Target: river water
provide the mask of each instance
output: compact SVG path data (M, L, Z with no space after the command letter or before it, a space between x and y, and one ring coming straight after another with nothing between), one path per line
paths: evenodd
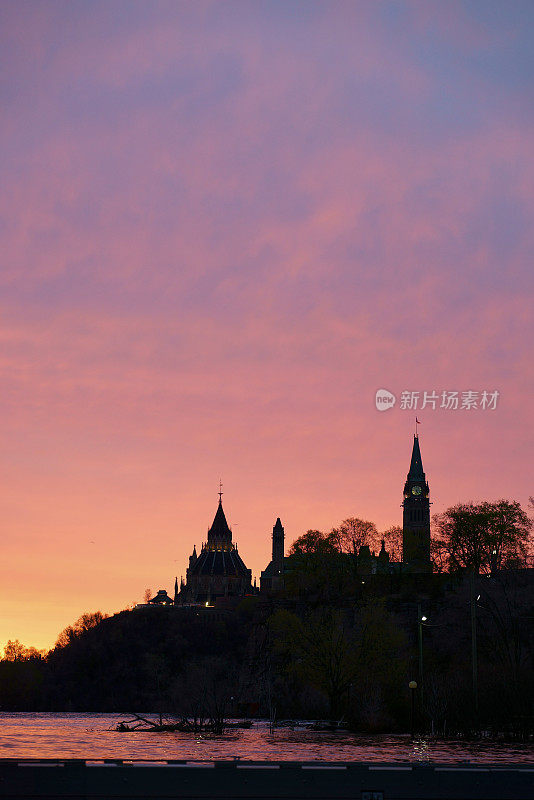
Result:
M128 715L110 714L39 713L0 713L0 758L59 758L149 760L183 759L200 760L241 758L250 760L353 761L411 761L499 763L534 763L534 749L533 745L516 745L488 743L442 742L421 739L412 743L408 736L386 736L362 737L346 733L319 733L299 726L294 729L276 728L272 734L266 721L255 722L251 729L235 729L221 736L174 733L122 733L112 730L119 720L127 719Z

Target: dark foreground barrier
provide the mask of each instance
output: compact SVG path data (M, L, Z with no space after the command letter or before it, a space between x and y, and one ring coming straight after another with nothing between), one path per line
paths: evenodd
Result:
M197 761L47 760L1 759L0 764L0 797L6 800L66 798L70 800L89 800L119 798L123 800L160 800L173 798L191 800L329 800L534 800L534 764L524 766L516 765L322 762Z

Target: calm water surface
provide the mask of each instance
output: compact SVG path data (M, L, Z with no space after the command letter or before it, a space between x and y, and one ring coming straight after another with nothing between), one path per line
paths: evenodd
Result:
M222 736L199 736L181 733L121 733L111 730L119 720L128 718L127 714L23 713L0 713L0 758L75 758L94 759L109 758L132 759L230 759L235 757L262 760L425 761L458 761L534 763L534 748L530 745L512 745L453 742L444 743L421 740L413 744L408 737L394 736L361 737L343 733L318 733L301 728L276 730L271 735L268 722L255 722L251 729L233 731Z

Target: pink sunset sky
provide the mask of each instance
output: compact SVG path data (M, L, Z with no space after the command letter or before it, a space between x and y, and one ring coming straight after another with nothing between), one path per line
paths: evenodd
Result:
M39 647L51 647L60 631L85 611L114 612L142 600L145 589L171 588L184 573L193 544L201 545L215 512L220 477L224 507L242 556L257 578L270 559L270 537L277 515L285 525L287 545L309 528L329 529L350 515L372 520L382 529L401 522L402 487L409 467L415 412L434 513L463 500L517 499L526 507L532 487L532 299L534 236L534 5L530 2L388 2L289 1L4 0L0 8L0 52L2 96L0 226L1 505L2 527L0 649L8 638ZM401 391L500 391L497 409L401 409ZM396 393L397 405L384 413L375 409L375 391L381 387Z

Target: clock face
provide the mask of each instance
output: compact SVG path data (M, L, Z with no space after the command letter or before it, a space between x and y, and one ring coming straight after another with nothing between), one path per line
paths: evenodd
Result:
M422 490L420 486L415 486L413 487L412 488L412 494L415 495L420 495Z

